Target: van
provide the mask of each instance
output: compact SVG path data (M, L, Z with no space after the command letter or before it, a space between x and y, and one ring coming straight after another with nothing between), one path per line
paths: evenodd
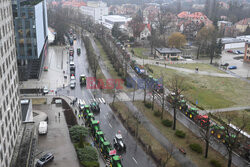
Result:
M48 129L47 128L47 122L45 121L41 121L39 124L39 126L38 130L39 134L47 134Z
M85 105L83 101L84 100L79 99L79 109L82 110L84 109L84 105Z

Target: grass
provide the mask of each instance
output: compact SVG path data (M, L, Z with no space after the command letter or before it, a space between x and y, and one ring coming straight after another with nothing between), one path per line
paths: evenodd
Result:
M134 57L135 56L139 58L149 59L148 58L148 56L143 53L146 52L150 52L150 49L148 48L137 47L133 48L129 48L130 53L133 49L134 53Z
M175 70L174 70L152 65L145 65L153 69L153 73L150 74L159 79L162 73L164 76L164 83L168 84L168 83L172 77L178 75L184 78L186 90L183 94L184 94L186 99L195 105L197 99L198 101L198 106L199 106L205 109L209 109L224 108L236 106L248 105L249 103L250 84L245 81L235 78L225 78L194 74L189 74Z
M165 160L166 156L168 153L165 148L163 148L159 142L141 125L143 124L139 124L138 127L138 136L142 141L144 144L145 145L150 145L151 147L152 152L156 155L155 156L164 160ZM123 102L115 102L114 104L115 108L119 108L118 112L122 118L123 120L127 120L122 123L126 124L135 131L136 131L137 123L137 121L131 112L127 110L129 109L127 107ZM177 161L174 160L176 159L171 158L167 165L169 167L178 167L179 165Z
M209 154L207 159L204 158L205 144L201 139L197 138L193 133L179 122L177 120L177 124L176 129L183 131L186 135L184 139L179 137L175 136L175 132L171 127L169 128L165 127L161 122L161 121L160 117L155 117L152 110L145 107L142 101L137 101L133 103L135 104L135 106L141 111L143 111L143 113L164 136L172 142L175 146L179 148L183 148L187 152L186 156L194 162L197 166L210 167L210 160L214 159L219 161L222 164L227 164L227 160L220 154L211 148L209 148ZM189 146L192 143L199 143L202 145L203 153L199 155L191 150ZM173 120L172 116L167 112L164 112L163 117L163 119L166 119ZM155 104L154 109L155 111L160 110L161 112L161 108L159 105Z
M179 63L181 64L166 64L169 66L184 68L188 69L195 70L196 67L200 68L199 69L199 71L216 72L217 73L224 73L226 72L222 71L219 69L209 64L201 63L189 63L185 64Z
M32 98L32 105L46 104L47 103L47 99L45 98Z
M245 120L250 120L250 110L241 110L239 111L234 111L226 112L216 113L215 115L219 117L226 122L228 122L228 119L232 119L231 123L236 126L239 127L241 127L243 124L243 116ZM250 122L248 121L246 126L244 130L245 131L250 134Z
M110 61L107 54L104 50L103 47L99 41L100 40L95 40L96 44L99 49L100 53L100 57L101 56L104 63L108 70L107 70L111 76L112 78L117 79L123 79L119 76L118 75L118 74L113 67L113 66ZM133 89L131 88L127 88L123 82L122 86L124 91L128 92L129 91L133 91Z

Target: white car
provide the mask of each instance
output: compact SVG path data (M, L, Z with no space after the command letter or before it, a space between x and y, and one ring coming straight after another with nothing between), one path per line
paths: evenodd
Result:
M46 121L42 121L39 123L39 127L38 130L39 134L47 134L48 129L47 126L47 122Z
M79 99L78 103L80 111L81 110L83 110L85 105L86 104L82 101L84 100Z
M45 86L43 89L43 94L48 94L49 92L48 88Z
M75 81L75 76L71 76L70 79L70 81Z
M70 84L70 88L73 88L71 89L75 88L75 81L72 81L71 79Z

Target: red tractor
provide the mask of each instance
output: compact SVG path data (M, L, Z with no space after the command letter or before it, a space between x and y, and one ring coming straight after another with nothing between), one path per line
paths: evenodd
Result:
M197 115L194 117L194 121L202 127L205 127L209 125L210 123L208 115Z

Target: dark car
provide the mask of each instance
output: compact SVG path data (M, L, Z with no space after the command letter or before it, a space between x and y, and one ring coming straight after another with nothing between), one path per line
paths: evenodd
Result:
M237 69L237 66L229 66L228 69L232 70L233 69Z
M52 153L48 153L44 155L37 161L36 166L37 167L42 167L46 165L46 164L54 159L54 155Z

